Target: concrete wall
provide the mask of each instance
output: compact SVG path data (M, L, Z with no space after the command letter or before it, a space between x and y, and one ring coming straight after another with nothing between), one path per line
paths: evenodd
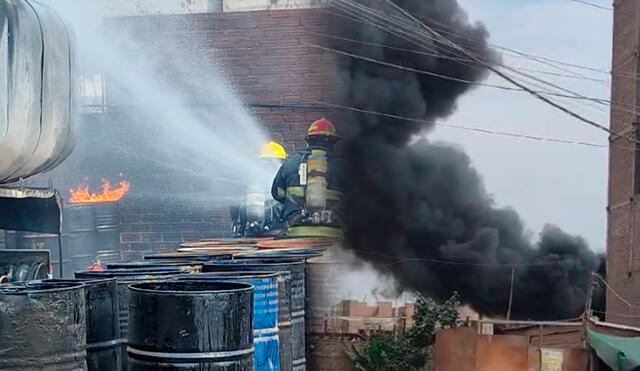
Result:
M640 211L637 194L640 189L640 160L638 152L627 149L636 145L620 137L611 139L609 180L607 264L607 281L616 292L634 305L640 305ZM639 27L640 11L635 0L616 0L614 8L612 105L611 116L611 130L635 138L639 138L637 131L638 117L634 112L638 110L638 81L629 77L637 75L638 65ZM640 326L640 319L637 312L633 312L629 306L608 290L607 295L607 321Z

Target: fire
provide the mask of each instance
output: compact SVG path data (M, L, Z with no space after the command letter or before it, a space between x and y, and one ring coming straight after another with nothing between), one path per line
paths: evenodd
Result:
M125 181L119 182L119 188L111 189L111 184L109 181L103 180L102 187L102 193L98 194L90 193L88 185L83 185L76 189L70 189L71 197L68 202L76 204L89 204L96 203L117 202L127 193L130 187L130 183Z

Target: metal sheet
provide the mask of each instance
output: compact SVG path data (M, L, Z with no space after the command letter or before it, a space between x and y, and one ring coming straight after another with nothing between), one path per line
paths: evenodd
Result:
M0 3L0 23L4 28L0 40L0 96L6 95L6 99L1 99L0 118L0 183L12 182L52 168L67 157L72 147L72 127L75 117L77 96L74 55L69 33L63 22L50 8L35 1L19 0L10 0Z

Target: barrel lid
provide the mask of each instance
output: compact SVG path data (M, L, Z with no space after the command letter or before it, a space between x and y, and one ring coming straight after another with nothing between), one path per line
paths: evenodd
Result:
M141 276L164 275L168 275L181 273L181 269L177 268L165 267L167 268L152 268L130 269L110 269L99 271L84 271L76 272L75 274L77 278L95 277L120 277Z
M149 261L125 262L108 263L106 265L108 269L137 269L156 268L160 268L182 266L199 266L204 263L201 261L191 261L161 260L153 260Z
M213 280L218 279L239 277L244 278L268 278L281 276L279 272L259 271L233 271L231 272L209 272L193 274L189 274L179 275L175 277L175 279L182 280L196 280L200 279L207 280Z
M229 253L213 252L172 252L170 253L164 253L149 255L145 255L143 259L148 260L191 260L202 261L221 260L230 259L233 255Z
M163 294L194 295L224 293L246 291L253 291L255 286L245 283L222 281L203 280L199 281L183 280L185 281L174 280L170 281L148 282L129 285L129 289L133 291L151 293Z
M35 293L41 293L56 292L76 290L84 287L84 283L78 282L30 282L32 283L16 284L8 284L0 285L0 295L25 295Z

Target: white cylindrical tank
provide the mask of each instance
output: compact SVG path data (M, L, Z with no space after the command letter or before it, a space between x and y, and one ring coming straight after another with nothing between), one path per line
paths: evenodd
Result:
M48 6L33 0L2 0L0 4L0 183L12 182L54 168L68 156L73 148L73 124L77 116L78 82L72 36L60 17Z

